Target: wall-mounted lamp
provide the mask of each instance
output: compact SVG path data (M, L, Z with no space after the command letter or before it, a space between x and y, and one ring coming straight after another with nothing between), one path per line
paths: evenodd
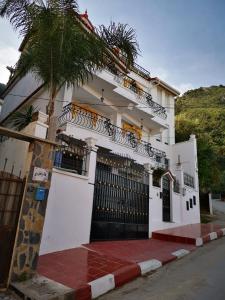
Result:
M142 131L143 128L143 118L141 118L141 126L140 127Z
M101 99L100 97L101 102L104 102L104 89L100 90L102 91Z

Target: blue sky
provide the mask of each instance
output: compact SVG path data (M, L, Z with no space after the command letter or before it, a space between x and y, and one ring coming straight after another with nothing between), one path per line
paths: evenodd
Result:
M193 88L221 84L225 84L225 0L141 0L137 1L129 0L78 0L81 12L87 8L90 19L94 25L107 24L112 20L117 22L126 23L136 29L137 35L141 50L141 55L138 59L138 63L151 71L152 76L157 76L182 91ZM0 20L0 31L1 35L0 48L0 81L5 82L7 79L7 71L4 70L5 65L10 65L14 64L18 56L17 49L21 41L17 34L13 32L10 26L6 20Z

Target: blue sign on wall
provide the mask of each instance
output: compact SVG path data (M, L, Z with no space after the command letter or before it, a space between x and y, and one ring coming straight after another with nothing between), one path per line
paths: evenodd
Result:
M46 193L47 189L42 187L38 187L36 190L35 195L35 200L40 201L46 200Z

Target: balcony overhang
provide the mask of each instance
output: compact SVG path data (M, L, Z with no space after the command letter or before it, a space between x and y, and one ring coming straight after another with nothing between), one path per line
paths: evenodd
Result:
M133 118L140 121L143 118L144 126L150 130L156 130L165 129L168 127L165 122L158 117L153 115L151 112L151 108L146 109L146 108L143 109L141 105L133 102L117 93L115 93L111 88L111 92L108 88L107 82L100 86L96 90L96 81L95 83L82 86L74 89L73 96L73 101L78 104L81 104L89 106L95 110L100 114L109 117L113 114L118 113L128 114ZM102 87L104 90L104 102L101 102L101 97Z

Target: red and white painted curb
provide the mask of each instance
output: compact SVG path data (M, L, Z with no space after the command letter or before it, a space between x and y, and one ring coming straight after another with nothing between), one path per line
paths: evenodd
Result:
M206 235L202 238L196 238L196 240L195 240L196 242L195 244L198 248L198 246L202 246L205 243L210 241L215 240L223 236L225 236L225 228L223 228L221 229L216 232L212 232Z
M91 287L91 291L92 299L94 299L102 295L115 288L115 279L113 274L108 274L106 275L88 283Z
M98 298L100 296L112 290L117 287L116 283L115 276L114 274L109 274L92 281L87 284L92 287L91 288L91 295L92 299ZM154 271L163 266L163 262L160 261L156 259L152 259L150 260L149 260L137 263L138 267L139 265L140 273L136 277L141 276L139 275L144 275L152 271ZM172 254L175 258L175 259L179 259L190 253L190 251L185 249L180 249L170 254Z

